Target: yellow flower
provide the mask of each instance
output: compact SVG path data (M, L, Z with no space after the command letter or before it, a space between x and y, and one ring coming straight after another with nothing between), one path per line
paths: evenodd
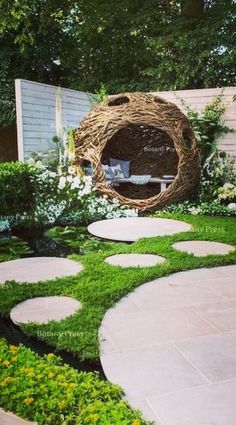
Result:
M9 349L11 353L16 353L18 351L18 347L14 346L15 345L11 345L10 344Z
M4 360L3 363L4 366L8 367L10 365L10 361L6 360Z
M90 419L92 423L96 423L97 422L99 418L98 414L91 414L90 417Z
M61 400L63 401L58 402L58 405L60 409L64 409L65 408L67 404L65 400Z
M51 359L56 357L53 353L49 353L47 356L48 359Z
M132 425L141 425L141 421L139 419L135 419L132 423Z
M54 376L55 375L51 372L48 373L48 378L53 378Z
M12 377L8 376L10 377L6 377L1 383L2 387L3 386L7 385L15 381L17 379Z
M17 361L17 356L13 356L12 359L12 361Z
M24 399L24 403L27 405L29 405L33 403L34 399L33 397L28 397Z
M19 369L20 371L20 372L24 373L28 371L28 369L23 367Z
M70 383L69 386L71 388L76 388L77 386L78 385L74 383Z
M44 376L42 374L38 374L37 377L39 380Z

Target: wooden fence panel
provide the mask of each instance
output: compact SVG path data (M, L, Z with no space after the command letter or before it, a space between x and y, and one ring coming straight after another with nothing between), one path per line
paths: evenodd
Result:
M223 150L232 155L236 156L236 101L233 101L233 98L236 94L236 87L228 87L223 89L221 88L206 89L190 90L181 90L173 92L169 91L155 92L153 94L157 95L173 103L177 104L184 113L185 109L182 103L182 100L188 104L191 108L199 112L201 112L207 104L211 102L215 97L221 93L223 93L223 101L226 107L226 111L224 117L225 126L226 125L234 130L234 132L225 134L219 141L219 147Z
M15 81L16 97L17 123L18 155L18 159L22 161L26 160L33 152L42 153L54 148L55 146L52 139L56 134L56 99L60 96L61 104L61 115L62 127L67 128L76 128L87 114L90 110L95 101L93 96L89 94L80 91L72 90L26 80L19 79Z
M56 100L58 93L58 87L25 80L16 80L16 97L18 148L18 159L24 161L33 152L45 152L54 147L52 139L56 134ZM193 109L199 112L219 94L223 91L223 101L226 106L226 112L224 118L225 124L236 131L236 101L233 103L233 96L236 95L236 87L228 87L223 89L219 88L208 89L169 91L153 92L153 94L158 95L176 104L185 112L182 100L188 104ZM62 125L66 128L76 128L95 103L94 96L80 91L61 88L60 92L62 116ZM221 149L231 154L236 156L236 132L225 134L220 140L219 145Z

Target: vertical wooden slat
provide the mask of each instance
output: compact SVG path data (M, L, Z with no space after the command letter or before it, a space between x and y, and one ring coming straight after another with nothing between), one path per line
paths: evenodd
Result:
M20 161L24 161L24 144L23 125L22 104L21 80L16 78L15 83L15 90L16 108L16 112L17 132L17 138L18 156L18 160Z

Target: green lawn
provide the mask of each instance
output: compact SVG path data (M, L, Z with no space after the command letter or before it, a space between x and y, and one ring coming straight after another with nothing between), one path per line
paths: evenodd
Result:
M159 237L140 240L132 244L117 243L110 251L93 253L82 256L74 254L68 258L81 262L84 266L84 270L78 276L53 280L34 285L28 284L18 285L14 282L9 282L0 288L0 314L8 317L12 307L22 301L33 297L51 295L65 295L73 297L81 301L83 308L74 315L58 323L52 322L46 325L29 325L22 327L27 334L35 335L57 349L64 349L77 355L82 359L99 359L98 329L106 311L124 296L132 291L136 287L155 278L161 277L177 271L196 268L232 264L236 263L236 251L224 256L211 256L200 258L174 250L171 245L176 241L187 240L209 240L228 243L236 246L236 222L235 218L177 215L169 217L179 219L192 224L192 231L167 237ZM150 268L135 268L123 269L104 263L104 257L118 253L149 253L162 255L168 260L164 263ZM165 213L164 217L168 217Z

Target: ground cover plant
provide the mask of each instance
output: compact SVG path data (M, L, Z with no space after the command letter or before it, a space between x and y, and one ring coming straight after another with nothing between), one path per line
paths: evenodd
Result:
M122 400L122 390L117 386L101 380L96 374L79 372L61 362L60 358L51 353L41 357L22 345L16 346L7 344L6 340L0 339L0 404L7 410L15 412L18 416L35 421L40 425L46 424L51 425L89 425L93 424L100 425L122 424L127 425L148 425L149 422L143 420L138 412L130 409L126 402Z
M0 314L8 318L12 307L21 301L38 296L55 295L66 295L78 299L82 304L82 309L75 314L60 322L51 322L46 325L37 325L31 324L22 326L23 331L30 335L34 335L46 342L56 349L64 349L73 353L83 359L99 359L98 330L103 317L107 310L136 287L145 282L181 270L186 270L201 267L236 263L236 251L223 256L195 257L186 253L176 251L171 247L172 243L183 240L211 240L236 245L235 226L235 219L230 217L213 217L165 214L165 217L177 218L192 224L192 231L171 236L142 239L132 244L117 243L108 251L91 252L82 256L76 253L68 257L84 264L84 270L77 276L66 278L60 278L53 281L42 282L37 285L17 284L13 282L9 282L0 287ZM123 269L112 266L103 261L106 256L119 253L132 253L151 253L161 255L167 259L165 263L149 268L133 268ZM67 334L71 331L71 336Z

